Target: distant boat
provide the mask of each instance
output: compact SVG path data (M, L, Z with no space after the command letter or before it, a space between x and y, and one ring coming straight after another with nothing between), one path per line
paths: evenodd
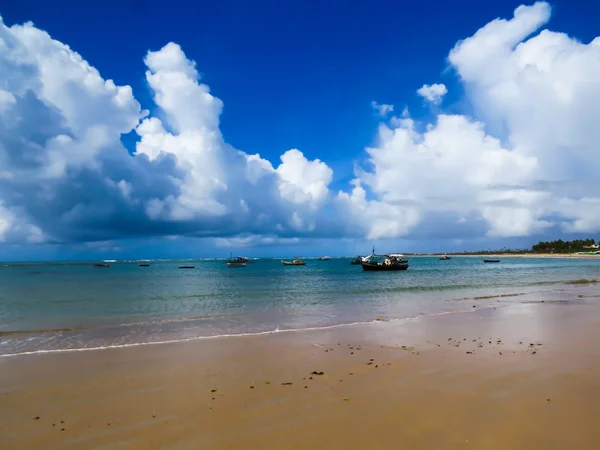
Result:
M319 257L318 260L321 261L326 261L332 259L328 256L322 256L324 257Z
M151 265L148 263L141 263L137 265L140 267L148 267Z
M195 269L195 266L189 265L179 265L178 268L181 269Z
M94 264L91 266L96 267L110 267L110 264L106 263L96 263L98 264Z
M361 256L357 256L356 258L351 259L350 264L353 265L361 265L362 263L362 258Z
M296 259L290 262L288 261L282 261L282 264L285 266L304 266L305 264L306 263L299 259Z
M452 258L447 255L443 255L438 259L441 260L452 260L450 259Z
M483 262L486 263L499 263L500 261L500 259L484 259Z

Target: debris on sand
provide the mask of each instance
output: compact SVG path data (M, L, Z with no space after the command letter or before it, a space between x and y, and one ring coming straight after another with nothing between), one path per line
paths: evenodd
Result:
M315 371L311 372L311 375L324 375L324 372L320 371Z

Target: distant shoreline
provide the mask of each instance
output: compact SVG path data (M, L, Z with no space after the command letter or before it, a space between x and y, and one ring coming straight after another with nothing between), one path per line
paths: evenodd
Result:
M600 254L584 254L562 253L491 253L479 254L447 253L448 256L455 257L501 257L524 258L590 258L595 259L600 258ZM437 254L427 254L411 255L416 257L420 256L425 257L440 256L444 254L439 253Z

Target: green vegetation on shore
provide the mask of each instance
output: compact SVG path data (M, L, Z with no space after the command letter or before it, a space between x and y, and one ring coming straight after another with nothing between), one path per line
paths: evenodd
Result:
M542 241L532 246L532 249L512 249L504 248L497 250L484 250L469 252L456 252L452 254L475 255L508 254L533 254L552 253L563 254L579 252L598 251L594 239L589 239L566 241L560 240L546 242Z
M544 242L540 242L532 247L532 252L537 253L566 253L581 252L595 250L595 243L594 239L577 240L569 241L563 241L559 239L558 241Z

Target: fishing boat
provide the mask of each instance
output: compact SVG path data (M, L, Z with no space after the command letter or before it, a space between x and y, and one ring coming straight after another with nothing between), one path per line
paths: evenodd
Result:
M376 255L373 248L372 254L370 256L363 258L361 264L364 271L392 271L407 270L409 266L408 261L400 254ZM377 260L381 258L385 258L381 263Z
M326 261L332 259L328 256L322 256L324 257L319 257L318 260L321 261Z
M443 255L438 259L441 260L449 260L452 258L450 257L449 256L444 254L445 255Z
M499 263L500 261L500 259L484 259L483 262L486 263Z
M181 269L195 269L195 266L191 265L179 265L178 268Z
M282 265L287 266L304 266L306 263L299 259L296 259L292 261L283 261L282 259Z
M226 262L227 267L230 268L237 268L246 267L246 266L248 262L248 258L239 256L234 258L235 257L230 256L230 257Z

